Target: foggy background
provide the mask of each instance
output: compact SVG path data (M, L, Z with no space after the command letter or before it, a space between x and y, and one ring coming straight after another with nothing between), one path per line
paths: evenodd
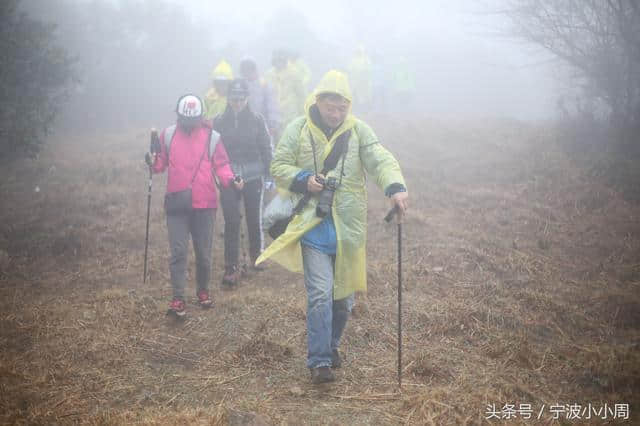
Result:
M364 46L375 65L390 70L402 56L416 72L417 97L421 113L441 115L504 115L522 118L547 118L552 114L558 83L553 80L555 67L548 54L540 49L514 41L507 36L509 26L498 13L504 6L499 2L486 3L460 0L403 1L398 2L358 0L348 3L336 0L292 4L288 1L273 1L267 5L247 0L213 6L210 2L196 2L191 11L195 17L215 17L216 13L227 17L221 28L222 36L214 34L210 44L235 58L242 51L259 59L263 70L269 65L270 47L290 47L299 51L318 77L331 66L344 70L358 45ZM318 46L308 50L308 43ZM301 33L307 36L300 38L294 36Z
M502 408L503 420L514 402L545 410L543 419L568 423L576 405L595 410L640 406L640 49L640 0L343 1L288 2L164 0L0 0L0 194L0 311L0 424L227 424L276 424L321 423L458 424L487 421L487 403ZM395 94L353 106L399 161L410 192L411 208L402 233L382 220L389 203L381 190L368 191L367 274L372 292L360 297L345 342L347 364L334 388L322 390L307 387L305 310L300 279L273 264L263 274L245 274L236 293L219 291L225 265L218 212L212 259L212 284L217 308L209 312L191 311L193 293L187 290L190 318L182 327L164 320L170 278L164 197L167 174L151 178L143 157L149 146L149 128L175 124L175 101L186 91L206 95L213 67L225 58L236 70L245 54L255 57L264 76L274 49L296 49L313 72L310 87L331 67L346 71L359 45L369 54L376 90ZM400 394L395 386L396 278L396 243L403 250L404 326L405 387ZM413 94L399 91L397 73L404 66L416 77Z
M501 2L446 1L412 2L355 1L348 4L341 1L303 2L274 1L267 3L245 0L226 2L155 0L120 1L114 0L24 0L21 7L32 17L57 24L57 40L77 61L74 88L60 120L63 125L95 128L119 126L154 125L162 126L172 121L175 100L183 93L194 92L202 96L209 86L211 69L222 59L227 59L236 74L240 59L246 56L256 58L262 75L269 69L272 50L280 48L297 50L312 70L311 87L329 69L345 70L359 45L364 47L378 75L387 76L399 62L405 61L414 74L416 90L411 101L411 111L420 115L451 117L507 116L522 119L546 119L554 116L557 97L562 91L562 67L540 48L516 42L505 35L509 29L500 13ZM407 114L390 98L386 104L387 113Z

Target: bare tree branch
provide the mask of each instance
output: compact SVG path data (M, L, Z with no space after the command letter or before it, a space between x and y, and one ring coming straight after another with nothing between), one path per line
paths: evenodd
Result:
M507 16L514 26L513 33L516 37L544 48L577 70L587 84L583 89L585 96L604 100L612 111L612 117L615 121L640 126L640 7L637 0L509 0L503 14Z

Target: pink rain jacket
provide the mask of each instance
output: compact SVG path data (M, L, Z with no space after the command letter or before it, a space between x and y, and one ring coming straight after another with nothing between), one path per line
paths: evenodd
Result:
M223 143L218 143L212 157L209 159L209 141L211 128L208 123L203 122L201 126L196 128L189 134L185 133L180 126L177 126L170 148L170 154L167 153L165 138L166 128L160 136L161 152L157 156L153 166L154 173L163 173L168 167L167 193L188 189L195 173L196 176L192 186L192 208L217 208L217 196L212 171L217 176L220 183L225 188L229 186L234 177L226 151ZM196 173L196 168L204 151L204 156Z

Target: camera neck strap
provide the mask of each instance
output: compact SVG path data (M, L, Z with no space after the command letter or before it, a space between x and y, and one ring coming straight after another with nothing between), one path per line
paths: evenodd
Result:
M344 165L351 133L351 130L347 130L337 138L331 150L323 162L323 168L320 174L325 175L336 167L341 156L342 158L341 170L340 174L339 183L341 183L344 172ZM309 131L310 141L312 148L314 163L315 174L318 175L318 170L316 154L316 144L310 129Z
M324 162L322 173L324 175L335 168L341 155L342 159L341 171L338 185L342 184L342 178L344 174L344 165L351 131L349 130L338 137L331 151ZM293 215L300 213L307 204L311 197L311 193L307 192L297 203L293 210ZM312 149L314 164L314 169L316 176L318 173L317 169L316 146L315 141L310 130L309 133Z

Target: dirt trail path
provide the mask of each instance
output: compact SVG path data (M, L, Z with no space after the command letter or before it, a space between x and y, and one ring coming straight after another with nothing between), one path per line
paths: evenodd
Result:
M219 287L222 271L221 213L217 214L214 256L214 309L202 311L190 299L187 320L177 324L165 316L169 296L166 231L161 204L164 179L154 179L149 284L141 284L146 200L145 170L141 155L147 144L145 132L55 140L38 160L27 160L2 169L0 220L0 423L181 424L486 424L493 404L501 417L507 403L518 410L532 406L531 420L520 410L514 423L548 423L554 404L601 407L627 403L636 421L640 386L640 209L574 166L557 147L553 131L517 122L445 123L426 120L419 123L376 125L380 138L401 160L411 194L411 214L405 224L404 388L401 394L396 390L395 227L381 222L388 207L379 190L370 188L368 294L360 296L344 337L345 366L338 373L338 383L323 387L310 386L304 362L306 354L305 303L301 277L270 263L266 272L246 276L237 290L224 293ZM566 406L560 415L564 420L571 412Z

